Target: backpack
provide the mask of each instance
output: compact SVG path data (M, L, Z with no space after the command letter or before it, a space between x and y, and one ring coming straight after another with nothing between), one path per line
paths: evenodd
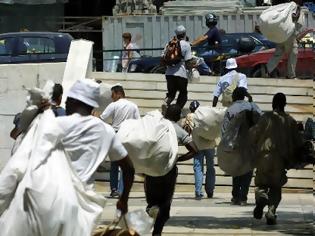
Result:
M222 97L222 104L225 108L226 107L230 106L233 102L232 98L232 94L235 89L237 86L239 79L239 74L237 73L233 78L232 82L228 87L227 86L223 92Z
M162 58L163 63L168 66L173 66L179 63L182 59L182 55L180 43L180 39L179 41L175 36L168 44L166 47L164 55Z

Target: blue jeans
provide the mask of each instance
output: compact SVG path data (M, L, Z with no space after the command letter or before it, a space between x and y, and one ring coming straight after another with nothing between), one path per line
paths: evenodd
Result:
M204 156L206 160L206 173L205 190L208 195L214 194L213 193L215 186L215 175L214 160L215 150L213 149L205 149L207 150L202 150L198 152L194 158L193 169L194 169L195 183L195 194L197 195L201 195L202 193L203 178L204 168Z
M119 167L117 162L111 162L110 175L110 185L111 191L115 190L119 192L121 194L123 191L123 184L122 171L119 171ZM119 175L120 173L120 177L119 179Z

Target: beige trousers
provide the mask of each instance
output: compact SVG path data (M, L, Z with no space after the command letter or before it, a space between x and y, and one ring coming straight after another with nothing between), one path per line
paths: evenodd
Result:
M288 40L283 43L279 44L277 44L276 49L273 55L267 64L267 69L270 74L277 66L285 53L289 54L288 55L287 68L287 77L292 78L296 77L296 73L295 72L297 60L298 51L298 47L295 35L292 35Z

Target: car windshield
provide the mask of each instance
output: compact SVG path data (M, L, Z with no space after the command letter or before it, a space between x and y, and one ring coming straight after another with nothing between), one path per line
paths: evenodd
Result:
M10 38L4 38L0 39L0 56L2 56L11 55L13 51L14 47L14 38L12 37L8 37Z

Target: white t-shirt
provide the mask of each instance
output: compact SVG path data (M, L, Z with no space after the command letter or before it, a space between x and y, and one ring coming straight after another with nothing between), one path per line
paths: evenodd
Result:
M180 42L181 50L183 58L182 61L174 66L167 66L166 72L165 75L172 75L181 77L187 79L187 71L185 65L185 61L192 59L191 48L190 43L184 40L181 40ZM164 50L163 55L165 51L166 50Z
M246 75L245 75L234 70L232 70L220 78L220 79L214 91L213 95L217 97L219 97L227 87L231 85L233 80L236 76L237 72L239 74L238 83L237 82L237 87L243 87L247 89L247 80Z
M118 161L126 157L128 153L119 140L111 126L103 122L99 119L93 116L82 116L76 113L69 116L58 117L56 118L59 125L64 131L65 135L61 141L67 155L70 159L73 167L76 171L81 181L87 183L90 179L97 168L108 154L111 161Z
M129 57L129 51L124 51L122 53L122 66L123 68L127 68L128 66L129 59L136 59L136 58L140 58L141 57L139 53L136 51L130 51L131 53L130 54L131 55L130 58ZM126 47L126 49L138 49L138 47L133 43L129 43Z
M105 121L109 118L113 119L112 120L112 126L116 132L118 131L120 127L122 122L128 119L139 119L140 117L138 106L134 103L123 98L109 104L100 116L100 118L104 121Z

